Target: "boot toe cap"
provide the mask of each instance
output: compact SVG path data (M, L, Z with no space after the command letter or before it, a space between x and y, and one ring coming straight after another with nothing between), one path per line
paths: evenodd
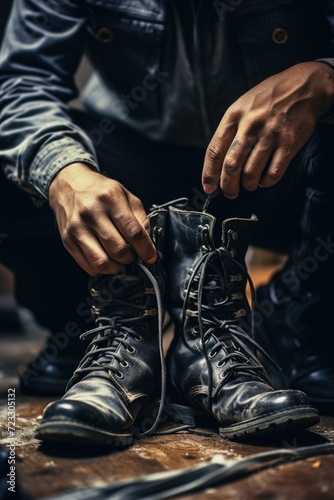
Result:
M124 424L125 420L120 418L120 415L113 413L107 415L100 409L93 406L82 401L72 400L60 400L49 404L45 409L41 421L35 432L35 438L50 444L64 443L69 444L75 444L87 446L93 445L122 446L130 444L132 440L132 434L128 428L126 429Z
M231 401L228 408L224 405L220 405L220 411L216 413L218 421L220 425L219 430L221 436L229 438L256 435L274 434L294 430L304 429L316 424L319 420L319 414L316 408L312 406L309 399L306 394L301 391L293 390L271 390L261 391L256 394L252 385L247 392L244 385L242 393Z
M290 410L296 408L311 408L312 406L308 397L304 392L297 390L276 390L278 391L269 392L254 398L253 405L250 406L250 411L254 411L256 413L267 414Z
M60 400L52 403L47 406L43 414L42 422L60 421L69 422L81 422L87 425L97 426L105 423L105 421L99 410L91 405L82 401L70 400Z

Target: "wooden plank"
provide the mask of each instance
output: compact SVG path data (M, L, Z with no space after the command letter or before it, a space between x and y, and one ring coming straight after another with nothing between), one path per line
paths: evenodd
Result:
M218 436L207 437L184 433L154 436L135 441L129 448L113 450L87 450L77 447L63 445L56 448L47 448L34 438L34 430L45 407L53 398L27 397L17 393L16 402L16 435L15 448L18 477L23 487L34 499L39 500L51 495L88 486L103 486L115 481L137 477L152 473L175 469L180 469L209 460L216 454L221 454L227 458L242 458L258 452L283 447L303 446L329 441L334 443L334 417L322 416L319 424L310 429L280 440L264 439L246 443L223 440ZM324 456L282 465L207 491L181 497L185 500L190 499L258 500L271 499L283 500L298 499L313 500L334 498L334 456ZM7 387L18 388L17 368L27 362L40 348L45 338L45 332L30 333L14 336L0 335L0 418L1 442L5 447L10 441L7 432ZM273 267L252 269L251 275L256 286L268 279L273 271ZM167 338L166 347L173 333L170 329Z
M185 433L147 437L136 441L129 448L114 450L87 450L72 446L46 447L34 438L33 433L44 407L51 399L18 396L17 400L16 421L16 460L19 477L24 489L35 499L41 499L50 495L69 490L90 486L102 486L118 480L137 477L161 471L184 468L210 459L219 452L226 458L244 457L254 453L280 447L302 446L329 440L334 442L334 417L322 417L320 424L307 431L303 431L282 441L257 440L252 443L235 442L224 440L217 436L206 437ZM304 498L309 499L334 497L334 455L305 460L276 467L209 491L183 498L235 498L239 499L288 498ZM11 443L6 434L7 401L3 400L1 406L2 444Z

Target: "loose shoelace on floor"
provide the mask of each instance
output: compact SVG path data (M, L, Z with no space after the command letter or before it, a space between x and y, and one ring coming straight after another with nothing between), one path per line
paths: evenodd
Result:
M175 497L181 495L202 491L210 487L219 487L231 481L236 480L272 467L313 457L329 454L334 454L334 442L310 446L291 448L281 448L251 455L244 458L230 459L226 458L221 454L214 456L212 460L187 468L148 475L137 478L129 479L113 483L104 487L86 488L46 498L43 500L161 500Z

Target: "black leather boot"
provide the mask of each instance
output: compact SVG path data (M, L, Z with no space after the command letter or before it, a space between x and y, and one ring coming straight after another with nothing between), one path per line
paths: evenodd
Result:
M163 315L161 297L163 293L164 281L160 257L155 264L146 267L138 261L125 267L124 271L112 276L101 276L93 279L91 294L97 300L93 310L97 316L95 328L83 334L82 338L91 341L77 369L68 384L67 391L62 399L48 405L44 411L42 420L36 431L36 438L45 441L63 441L87 444L124 446L130 444L134 436L138 437L153 430L157 424L163 409L165 385L164 361L162 345L162 329ZM152 238L159 253L162 246L166 211L161 210L151 214L150 221Z
M87 290L88 276L83 273L65 275L69 282L64 282L64 293L53 289L53 275L45 277L47 286L44 291L43 300L39 301L37 296L32 293L33 301L40 304L33 311L35 322L30 328L45 328L47 335L45 341L37 354L25 365L21 364L17 367L19 378L19 388L21 393L36 396L63 396L67 383L73 374L85 352L85 345L80 340L80 335L88 329L94 327L94 318L91 312L92 300Z
M289 429L305 428L317 423L319 418L317 410L312 407L307 397L303 392L291 390L274 391L263 368L255 355L255 348L248 321L251 311L245 292L248 275L243 263L246 248L238 238L255 219L227 219L222 224L222 247L216 248L214 242L215 218L209 214L169 207L169 221L166 241L169 247L165 252L166 269L168 288L167 301L170 314L175 324L175 336L168 352L167 368L169 392L172 401L193 407L194 414L209 416L223 438L232 438L269 434Z
M261 360L265 366L274 388L289 388L302 390L307 394L312 404L323 414L334 414L334 357L332 345L332 320L333 298L330 293L312 290L312 276L303 280L300 276L306 276L305 269L298 269L290 259L281 271L276 273L269 283L260 287L257 291L257 301L255 306L256 334L257 342L263 347L282 369L278 370L272 365L268 365L265 359ZM325 255L324 247L320 254Z
M73 313L75 310L75 304L66 316L62 310L62 318L58 317L58 321L48 335L45 344L40 351L27 365L18 367L19 377L19 389L22 394L37 396L44 396L63 395L67 384L78 364L85 352L85 345L80 340L79 336L84 330L84 321L80 322L73 320ZM68 318L72 318L71 322Z
M300 179L296 189L300 197L298 217L286 251L288 259L283 268L273 276L270 283L260 287L257 291L257 298L255 318L257 323L256 334L257 340L283 369L280 373L268 365L268 373L275 387L299 389L306 393L314 406L322 413L334 414L334 355L333 351L334 263L334 249L333 226L334 198L332 193L331 168L331 153L333 137L332 127L323 126L318 134L314 134L305 153L305 157L298 165ZM280 232L285 230L282 226Z

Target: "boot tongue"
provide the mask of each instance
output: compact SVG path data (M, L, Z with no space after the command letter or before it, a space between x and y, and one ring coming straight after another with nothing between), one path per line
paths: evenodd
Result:
M128 266L118 274L108 276L98 277L94 286L98 290L99 294L96 298L96 305L101 311L100 316L117 317L129 318L138 316L140 312L138 306L143 306L146 300L144 292L144 284L141 270L135 265Z
M229 278L218 268L221 267L221 262L217 259L213 266L210 266L208 270L208 274L204 284L202 303L210 307L214 307L212 314L219 320L231 320L235 319L234 313L239 307L235 304L234 304L230 297L232 292L225 281Z

